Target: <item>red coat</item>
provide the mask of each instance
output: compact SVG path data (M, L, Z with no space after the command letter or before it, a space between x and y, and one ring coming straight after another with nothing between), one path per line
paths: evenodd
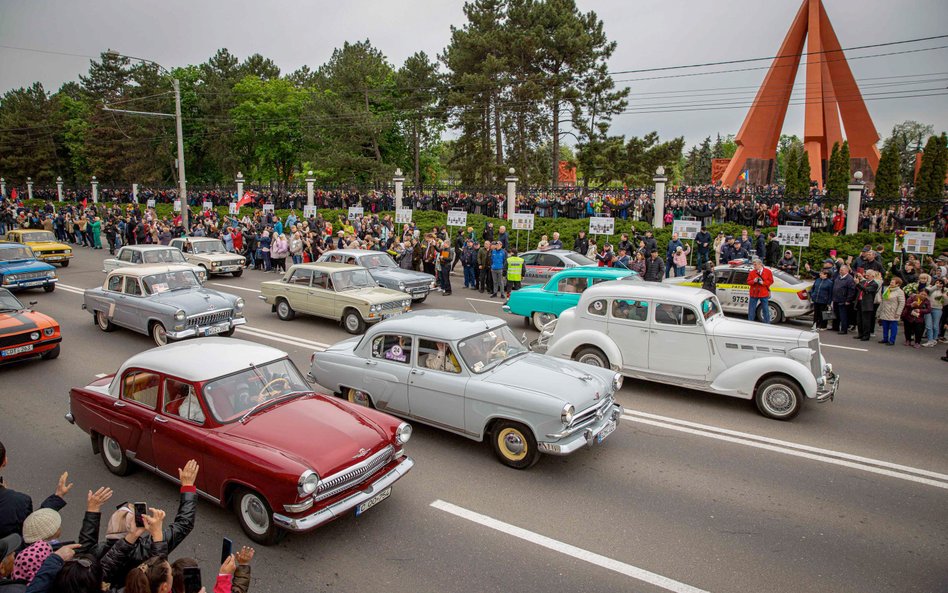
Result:
M764 267L759 274L755 269L750 271L747 281L749 286L749 296L755 298L762 298L770 296L770 287L774 281L772 273L768 268ZM761 284L757 282L758 276L762 280Z
M841 232L845 227L845 213L840 209L834 216L832 220L834 232Z

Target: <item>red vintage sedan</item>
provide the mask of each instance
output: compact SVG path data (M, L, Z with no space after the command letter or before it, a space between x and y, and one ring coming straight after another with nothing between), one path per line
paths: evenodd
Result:
M177 469L193 458L202 466L196 486L200 494L221 506L232 506L246 535L265 546L278 542L287 531L306 532L353 510L357 516L391 495L392 485L415 465L403 452L412 430L408 424L383 413L315 393L285 352L273 348L235 339L209 338L157 347L129 358L116 374L70 390L70 411L65 418L90 434L93 451L100 454L109 471L124 476L137 464L176 483Z

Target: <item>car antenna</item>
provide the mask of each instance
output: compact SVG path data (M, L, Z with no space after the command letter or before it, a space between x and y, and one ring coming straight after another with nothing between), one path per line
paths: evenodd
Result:
M476 308L473 303L470 299L465 299L469 305L483 322L485 324L485 328L489 330L490 326L488 322L484 317Z

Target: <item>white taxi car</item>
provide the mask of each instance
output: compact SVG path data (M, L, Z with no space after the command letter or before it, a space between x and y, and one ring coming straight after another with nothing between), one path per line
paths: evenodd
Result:
M769 304L771 323L777 323L812 313L813 309L808 292L812 285L811 281L803 280L780 270L770 268L774 278ZM748 273L754 268L745 260L735 260L727 264L716 266L714 270L717 296L724 312L747 315L749 304L749 286L747 282ZM687 276L665 279L664 283L701 288L701 272ZM758 320L762 322L762 310L758 310Z

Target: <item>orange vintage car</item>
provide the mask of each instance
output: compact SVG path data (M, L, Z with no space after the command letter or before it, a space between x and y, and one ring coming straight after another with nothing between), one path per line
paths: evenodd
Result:
M27 308L7 289L0 288L0 364L37 356L47 360L58 358L60 352L61 333L59 324L50 317Z

